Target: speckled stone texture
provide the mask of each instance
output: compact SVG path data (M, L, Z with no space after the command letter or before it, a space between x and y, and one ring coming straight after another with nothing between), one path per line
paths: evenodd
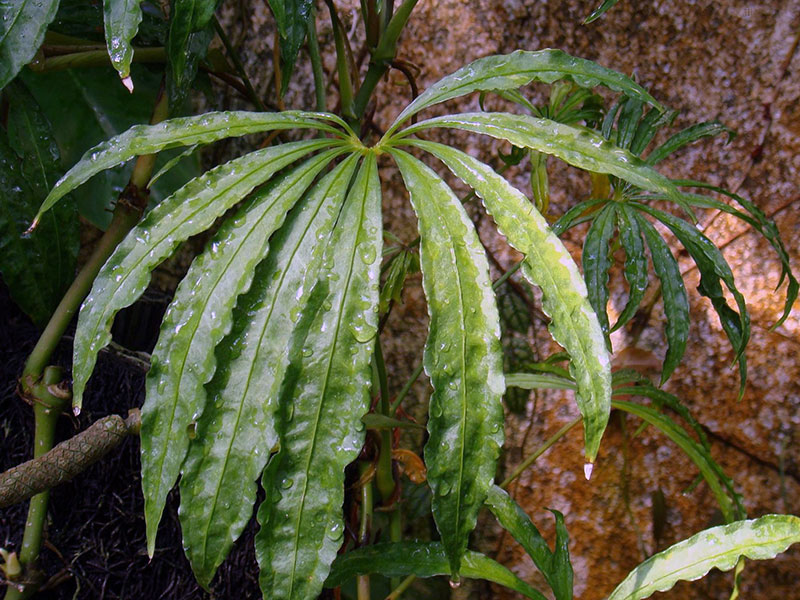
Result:
M800 58L795 51L800 30L800 4L797 0L752 2L745 0L623 0L604 18L588 26L580 24L596 2L572 0L422 0L413 14L398 56L421 69L417 81L421 89L471 60L492 53L555 47L634 76L665 104L681 111L675 128L715 118L739 132L733 143L709 139L684 150L659 168L668 175L701 179L730 188L750 198L778 223L797 270L800 221L797 216L800 158ZM800 348L800 311L797 306L783 326L769 331L781 311L783 290L774 292L780 269L772 251L759 236L725 215L701 214L700 227L722 248L749 303L754 332L748 351L750 382L743 400L736 403L737 374L730 366L732 354L709 302L695 293L698 277L687 257L679 253L690 296L693 323L685 361L667 385L708 429L714 455L738 484L750 517L775 512L800 513L800 387L797 355ZM680 450L650 428L631 439L639 423L613 414L591 482L584 481L580 429L575 429L522 476L510 490L548 537L554 533L547 507L563 511L570 534L576 599L604 599L631 568L650 554L719 521L711 493L703 483L685 494L698 472ZM572 398L560 392L533 396L525 416L508 415L506 454L501 469L506 473L577 414ZM392 385L396 391L420 359L427 318L419 277L413 279L387 325L386 355L392 367ZM748 565L743 577L742 597L763 600L800 598L800 546L772 562ZM529 581L545 586L523 551L485 515L472 544L500 560ZM384 164L385 226L407 241L415 237L415 224L394 167ZM245 12L255 30L243 35L245 57L253 71L270 61L273 31L262 3L256 2ZM551 163L553 213L557 215L588 193L588 178ZM374 122L385 129L408 100L409 88L400 72L393 71L379 89ZM660 598L728 598L732 577L715 572L701 582L680 585ZM501 147L491 140L440 131L437 138L489 157ZM637 346L663 357L664 348L658 304ZM482 238L504 267L515 258L484 218L479 228ZM289 107L311 108L313 96L306 77L300 75L287 98ZM453 593L455 598L512 598L506 591L467 583ZM360 23L353 26L358 1L336 2L358 48L362 34ZM667 516L662 531L654 532L653 497L664 496ZM478 109L474 95L430 112ZM331 34L323 11L319 24L323 48L331 49ZM536 340L541 353L554 349L543 326ZM580 230L565 241L579 259ZM632 342L624 332L613 339L618 352ZM521 189L526 189L526 172L508 172ZM624 294L612 294L612 310L620 310ZM424 400L428 389L420 382L412 395ZM620 272L612 274L612 285L622 291ZM327 73L334 71L330 51L325 57ZM233 28L242 15L230 15ZM298 68L308 74L304 58Z

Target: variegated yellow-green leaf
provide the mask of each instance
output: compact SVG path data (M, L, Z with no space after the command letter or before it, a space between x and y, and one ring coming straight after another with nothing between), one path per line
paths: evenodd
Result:
M800 541L800 518L790 515L773 515L751 520L739 521L703 531L651 557L636 567L612 593L607 600L639 600L670 589L679 581L693 581L706 575L713 567L725 571L733 568L741 556L757 560L771 559L783 552L791 545Z
M307 315L310 322L297 330L301 335L295 338L282 394L279 427L280 450L271 460L264 474L263 484L267 495L257 514L261 527L256 538L256 553L261 569L260 584L265 597L273 599L312 599L317 597L343 539L344 527L342 512L344 467L357 456L363 442L364 428L361 418L368 410L371 374L370 361L377 330L378 291L382 236L380 185L375 157L371 153L366 156L347 197L324 255L318 281L309 303L316 309Z
M543 310L551 317L550 330L555 340L571 354L570 370L578 384L578 404L584 419L586 454L589 460L594 460L609 416L611 389L610 359L599 322L588 301L586 286L575 263L558 238L551 232L544 219L524 196L488 166L460 151L432 142L413 141L413 143L437 156L461 179L473 188L483 200L487 209L510 244L526 256L523 266L523 272L530 282L543 290Z
M503 414L501 400L505 387L502 369L499 318L489 278L486 256L471 222L457 197L435 172L405 152L393 149L391 153L399 166L418 218L421 241L421 266L430 319L429 332L424 353L424 364L434 390L430 400L428 425L429 439L424 451L429 483L433 492L432 510L451 568L451 575L457 580L467 542L496 471L496 463L503 440Z
M559 50L545 49L531 52L519 50L507 55L495 55L476 60L435 83L403 110L386 134L390 136L404 122L424 108L476 91L488 91L517 89L533 81L549 83L568 78L582 87L595 87L601 85L618 92L641 99L659 109L664 109L646 90L629 78L615 71L607 69L591 61L574 57Z
M82 306L76 331L73 364L73 404L79 411L82 401L83 392L95 363L97 354L111 339L110 332L111 324L116 313L133 302L145 289L150 279L150 271L173 251L181 241L208 228L217 217L271 177L274 173L308 153L337 143L328 139L292 143L256 151L210 171L188 183L153 209L137 227L133 229L118 247L100 271L89 295Z
M266 254L270 235L280 226L286 213L311 184L318 173L340 150L332 150L310 159L261 191L225 223L203 254L195 260L178 288L162 322L161 334L151 359L151 366L147 379L147 399L142 412L142 480L148 537L148 552L151 557L155 548L156 532L167 494L175 482L189 443L188 427L203 413L206 397L204 387L215 371L214 349L230 327L232 310L238 296L249 287L254 268ZM210 570L195 553L198 547L185 542L197 574ZM183 531L198 537L200 518L196 513L194 526ZM224 556L225 544L217 541L212 548ZM213 515L208 519L213 521L214 505L207 503L204 508Z

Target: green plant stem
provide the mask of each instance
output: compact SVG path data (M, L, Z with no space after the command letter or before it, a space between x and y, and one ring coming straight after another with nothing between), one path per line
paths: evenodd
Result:
M349 62L346 49L346 35L344 29L332 0L326 0L327 5L331 16L336 52L337 62L337 70L339 81L339 86L342 116L353 126L357 120L353 108L353 88L352 77L357 74L350 72Z
M55 428L61 412L69 406L71 397L68 391L57 385L63 381L64 371L59 367L50 366L45 369L41 380L32 388L35 422L34 459L43 455L52 448L55 434ZM33 496L30 501L19 558L23 571L24 580L31 582L20 589L9 586L5 596L5 600L16 600L28 597L37 591L41 580L36 568L42 544L42 535L46 518L49 495L49 490Z
M325 112L327 108L326 104L325 81L319 44L316 28L316 6L312 5L308 22L307 29L308 50L311 63L315 89L316 111Z
M227 54L233 63L234 67L242 80L247 92L248 97L258 109L264 112L268 112L268 109L256 92L246 72L243 64L238 54L215 15L213 21L214 28L217 34L224 46Z
M377 487L383 502L387 503L395 491L395 483L392 470L392 432L388 428L380 431L381 441L376 476ZM380 413L386 416L391 416L388 394L388 382L385 364L379 339L376 339L374 358L380 389Z
M530 456L517 467L499 486L504 489L512 482L526 469L532 464L545 452L569 432L573 428L581 422L582 418L578 417L558 430L553 436L546 441Z
M31 64L31 69L37 72L56 71L77 68L104 66L111 65L107 49L76 52L47 58L40 62ZM152 48L136 48L132 62L141 63L166 63L166 50L162 47L154 47Z
M361 507L358 545L367 545L370 540L371 526L373 510L373 490L372 481L370 480L363 483L361 490ZM359 575L357 581L357 596L358 600L370 600L370 580L369 575ZM369 462L361 462L359 465L359 473L363 477L369 468Z
M409 575L399 584L395 586L390 594L386 596L385 600L398 600L403 592L407 590L416 579L416 575Z
M409 379L395 398L390 407L390 415L394 415L402 402L409 392L412 387L424 370L424 364L421 362L412 373Z

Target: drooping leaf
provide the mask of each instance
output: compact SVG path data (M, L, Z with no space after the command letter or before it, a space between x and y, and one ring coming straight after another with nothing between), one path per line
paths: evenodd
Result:
M766 216L760 208L745 198L722 188L704 182L689 180L680 180L675 182L678 186L688 186L711 190L729 197L735 201L747 211L757 223L744 219L759 231L767 240L777 253L782 265L782 271L777 287L783 283L784 279L788 280L784 313L772 327L773 330L784 322L789 315L800 290L800 285L792 272L789 257L774 221ZM693 196L687 201L697 201L697 197ZM725 210L723 207L718 210ZM737 215L740 219L743 216Z
M282 76L281 93L285 92L289 80L292 74L299 51L305 39L313 2L309 0L269 0L269 4L275 17L281 39L280 47Z
M25 69L20 76L31 91L53 127L53 134L59 146L63 167L69 167L78 162L87 150L139 123L147 123L160 87L161 75L150 71L141 65L133 64L130 69L137 86L132 94L120 85L116 72L103 68L94 68L38 73ZM114 166L95 175L81 187L71 192L80 214L101 229L106 229L111 220L113 205L129 180L133 166L132 160L126 164ZM150 187L150 203L155 205L200 172L197 160L186 159ZM169 159L170 150L158 154L156 168ZM52 89L57 89L59 94L53 94Z
M0 89L4 88L17 74L23 66L31 61L42 43L47 28L55 16L59 4L58 0L6 0L0 7Z
M736 354L736 360L740 361L740 387L739 398L743 394L746 381L746 361L744 353L750 334L750 321L744 297L737 289L732 271L718 248L696 228L675 216L647 205L636 203L639 210L646 212L666 225L684 246L696 264L701 275L701 280L698 289L700 293L710 299L719 317L724 330ZM739 310L738 314L728 305L722 290L722 281L733 296Z
M519 50L507 55L497 55L478 59L440 80L419 96L401 112L387 132L386 137L391 136L396 129L413 115L430 106L476 91L488 91L517 89L533 81L552 83L559 80L568 79L580 86L589 88L601 85L626 95L639 98L660 110L664 109L647 91L628 77L590 61L571 56L559 50L546 49L532 52Z
M629 292L628 299L624 308L611 330L615 331L625 325L635 314L643 298L648 285L648 277L647 260L638 221L630 215L629 211L622 207L616 210L620 243L625 253L625 261L624 272L628 285Z
M159 152L165 149L209 143L222 139L260 132L293 128L302 129L310 128L340 136L342 132L321 121L328 120L338 121L334 116L321 113L311 113L299 111L286 111L279 113L260 113L241 111L207 113L199 116L176 118L153 125L139 125L132 127L123 133L93 147L58 181L40 208L36 220L62 197L97 173L125 162L135 156Z
M695 464L714 495L726 522L732 522L739 507L734 505L727 489L726 478L720 478L721 469L706 448L700 443L691 438L686 431L665 414L653 408L634 403L617 400L612 400L612 407L637 416L656 428L676 443ZM636 387L616 389L615 394L625 395L638 393Z
M213 28L210 23L217 5L217 0L171 0L170 24L166 47L167 53L167 86L171 107L178 109L183 103L196 75L199 60L205 57L208 46L214 35Z
M133 58L133 50L131 43L137 32L142 18L142 13L140 5L142 0L103 0L104 28L107 46L112 65L118 73L123 82L130 76L130 65ZM124 84L132 91L133 82Z
M615 146L592 131L558 123L552 120L507 113L463 113L432 118L408 127L399 134L403 136L435 127L456 128L506 140L515 145L532 149L547 154L551 154L578 168L589 171L614 175L642 189L665 194L669 200L690 211L677 188L670 180L653 169L628 151Z
M501 524L521 545L541 572L552 589L556 600L571 600L573 593L573 572L568 553L568 537L563 520L563 515L557 511L552 511L556 520L556 552L551 551L547 543L523 509L503 490L494 484L489 491L486 504Z
M756 560L771 559L788 549L793 544L800 542L800 518L790 515L766 515L757 519L740 521L705 530L651 557L636 567L612 593L608 600L638 600L649 597L656 592L669 590L679 581L693 581L706 575L713 567L724 571L734 568L741 556Z
M73 405L80 410L84 389L95 363L97 354L110 340L110 327L116 313L133 302L145 289L150 279L150 271L173 251L181 241L208 228L215 219L282 168L312 151L336 144L333 140L313 140L288 144L256 151L211 170L186 185L151 211L145 218L120 244L100 271L81 309L76 330L73 366Z
M442 544L437 542L401 542L370 545L344 554L338 557L334 563L329 578L325 583L326 587L337 587L343 584L349 579L361 574L379 573L387 577L408 575L412 574L418 577L431 577L439 575L449 575L449 561ZM545 600L544 596L497 562L479 553L467 550L463 558L461 574L468 578L485 580L502 585L535 600Z
M666 320L665 333L669 345L662 368L661 383L665 382L679 364L686 348L690 323L688 298L679 267L668 246L654 227L636 211L623 205L622 210L628 211L628 216L636 219L649 247L655 272L661 283L661 292Z
M611 392L610 358L606 349L602 330L588 300L586 287L578 269L565 247L550 230L545 220L521 193L486 165L462 152L442 145L429 142L412 142L438 157L461 179L478 193L503 234L512 246L524 254L523 273L531 283L540 287L543 292L543 311L551 317L550 331L554 339L568 351L571 357L570 370L578 383L577 401L584 419L586 455L589 460L593 461L609 416L609 403Z
M62 173L58 152L49 123L32 97L20 82L11 82L3 92L8 103L8 132L0 130L1 143L0 156L0 184L3 198L0 208L0 270L14 300L38 325L43 326L51 315L74 277L79 241L77 217L72 199L42 223L42 231L30 236L22 236L26 229L25 221L35 214L35 207L46 195L49 188Z
M723 133L728 134L728 141L731 141L735 136L735 132L728 127L716 121L704 122L693 125L679 132L671 137L661 145L650 152L645 160L649 164L653 166L677 150L700 139L707 137L714 137Z
M609 244L615 228L616 202L609 202L599 213L592 222L584 240L582 259L584 277L586 281L589 301L595 311L606 341L606 345L610 352L611 346L609 337L609 321L607 311L607 305L609 296L608 283L609 278L608 273L611 266Z
M571 380L554 374L542 373L505 373L505 381L507 387L515 387L525 389L563 389L576 390L578 386Z
M597 8L585 19L584 24L588 24L596 20L602 16L606 12L619 2L619 0L604 0L602 4Z
M318 173L340 150L332 150L310 159L255 195L238 213L228 219L201 256L196 259L178 288L163 320L158 342L152 354L147 380L147 399L142 412L142 482L148 538L148 554L153 554L157 529L167 494L175 483L190 441L186 431L204 412L206 394L204 386L215 372L214 348L230 328L233 307L239 294L248 289L255 267L266 255L269 237L281 224L286 213L310 185ZM218 499L219 491L207 485L202 488L202 506L193 506L190 500L198 500L197 496L184 495L182 515L191 515L193 526L184 528L184 540L193 568L201 583L207 584L232 542L229 525L220 514L226 509L238 516L241 511L237 502L231 509L231 502L208 502L208 497ZM201 435L195 445L202 454L191 453L183 470L191 472L186 482L213 476L211 465L220 468L218 457L223 456L222 470L237 463L233 441L219 435L210 441L229 446L228 451L218 449L213 455L203 455L205 436ZM225 430L248 440L248 456L252 448L252 421L238 427L232 426ZM227 422L233 407L228 403L221 409L210 407L211 421ZM275 434L270 424L264 438L273 438L263 456L274 443ZM204 433L209 419L203 418L197 429ZM213 535L225 525L225 536ZM247 516L245 522L252 512L252 498ZM253 482L260 468L250 477ZM239 487L236 498L243 498Z
M388 310L390 302L397 302L401 301L401 296L405 280L408 274L419 271L419 262L417 256L409 250L401 250L396 256L391 259L385 281L380 294L380 312L384 313Z
M487 259L470 219L457 197L435 172L405 152L392 150L392 155L399 167L418 218L421 242L420 253L424 287L431 319L424 354L425 369L431 380L433 391L430 401L428 426L429 438L424 451L429 483L433 492L432 511L448 557L453 578L458 579L461 559L496 470L496 463L503 440L503 414L501 400L505 385L502 370L499 319L489 279Z
M344 527L342 516L344 469L357 456L363 442L365 428L360 418L368 411L371 374L370 361L377 330L378 289L382 240L380 183L374 153L365 157L347 197L325 252L318 281L312 294L320 294L319 309L312 315L300 348L291 353L285 386L281 396L280 450L265 470L263 484L268 496L257 512L261 528L256 537L256 554L261 567L260 584L264 596L270 598L313 598L318 595L343 539Z

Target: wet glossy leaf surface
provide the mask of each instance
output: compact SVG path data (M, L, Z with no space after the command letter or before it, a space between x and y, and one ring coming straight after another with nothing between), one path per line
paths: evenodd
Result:
M138 30L139 25L142 19L142 12L140 6L142 0L104 0L103 4L104 20L104 28L107 46L112 65L119 74L120 78L124 79L130 75L130 66L133 56L133 50L131 46L131 42Z
M424 450L429 482L433 492L432 507L434 517L450 562L452 575L457 578L462 556L496 470L496 463L503 440L503 416L501 399L504 389L498 313L489 280L486 256L471 222L457 197L436 173L406 153L396 150L391 152L399 167L419 221L421 265L430 321L423 362L434 391L430 400L428 425L429 439Z
M24 65L31 61L42 43L47 27L55 16L59 4L58 0L5 0L0 7L0 89L4 88L17 74Z

